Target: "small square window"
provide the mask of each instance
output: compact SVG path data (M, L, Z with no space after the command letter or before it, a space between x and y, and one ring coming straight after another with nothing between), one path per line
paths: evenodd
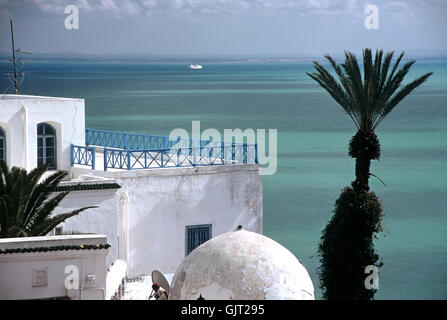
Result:
M61 226L57 227L55 229L55 235L63 235L63 227Z
M192 251L203 243L211 239L212 235L212 226L211 224L207 224L205 225L186 226L186 255L187 255L192 252Z
M32 286L35 287L40 287L47 286L48 284L48 268L46 267L44 268L40 268L32 269Z

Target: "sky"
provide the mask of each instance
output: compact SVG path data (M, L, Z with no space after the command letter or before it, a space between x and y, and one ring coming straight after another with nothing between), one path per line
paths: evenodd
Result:
M337 54L346 50L357 51L364 47L381 48L388 50L420 50L434 52L447 52L447 0L414 0L404 1L372 0L368 1L346 0L53 0L0 0L0 52L10 52L11 46L9 19L14 19L16 47L35 53L130 54L167 54L186 55L203 54L218 55L295 54L312 55L328 53ZM71 13L64 13L67 5L75 5L79 13L79 29L67 29L64 22ZM371 12L364 12L367 5L375 5L378 10L378 29L367 29L364 24Z

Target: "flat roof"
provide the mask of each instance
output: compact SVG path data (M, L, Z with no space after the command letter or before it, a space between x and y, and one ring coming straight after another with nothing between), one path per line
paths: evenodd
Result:
M107 235L97 234L83 234L81 235L69 235L47 236L25 237L8 238L4 238L0 239L0 249L4 249L20 247L22 248L46 245L63 245L68 243L75 244L95 244L99 242L105 242L107 238Z
M34 95L8 94L0 94L0 99L5 100L85 100L81 98L71 98L59 97L39 96Z
M66 235L50 236L28 237L6 238L0 239L0 255L42 252L76 250L90 250L107 249L111 247L111 245L107 243L107 238L105 235L97 234L83 234L81 235Z

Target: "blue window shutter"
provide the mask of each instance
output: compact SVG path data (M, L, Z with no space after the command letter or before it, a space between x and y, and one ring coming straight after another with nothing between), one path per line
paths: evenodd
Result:
M206 225L186 226L186 255L187 255L192 252L192 251L203 243L207 241L211 238L211 224Z

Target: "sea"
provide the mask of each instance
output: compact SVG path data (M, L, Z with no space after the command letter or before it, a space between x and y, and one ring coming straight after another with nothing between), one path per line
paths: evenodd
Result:
M329 95L306 75L313 70L312 61L215 61L203 64L203 70L189 70L189 63L164 61L144 62L52 61L27 61L24 66L25 76L19 90L24 94L81 98L85 99L86 127L90 128L165 135L175 128L181 128L191 131L192 121L200 121L201 129L214 128L223 133L223 129L276 129L278 150L277 170L275 174L263 177L263 233L285 246L304 263L313 281L317 298L321 298L318 275L319 259L317 248L321 233L331 217L334 204L341 190L354 179L354 160L348 156L348 142L357 129L351 120ZM371 176L370 187L381 199L384 209L383 230L375 241L376 249L384 263L380 270L376 299L447 299L447 60L421 59L416 62L406 80L410 80L433 70L433 76L396 107L376 130L382 146L382 154L379 161L373 161L371 172L383 181ZM11 70L11 64L4 60L0 65L0 92L11 92L11 84L7 75Z

